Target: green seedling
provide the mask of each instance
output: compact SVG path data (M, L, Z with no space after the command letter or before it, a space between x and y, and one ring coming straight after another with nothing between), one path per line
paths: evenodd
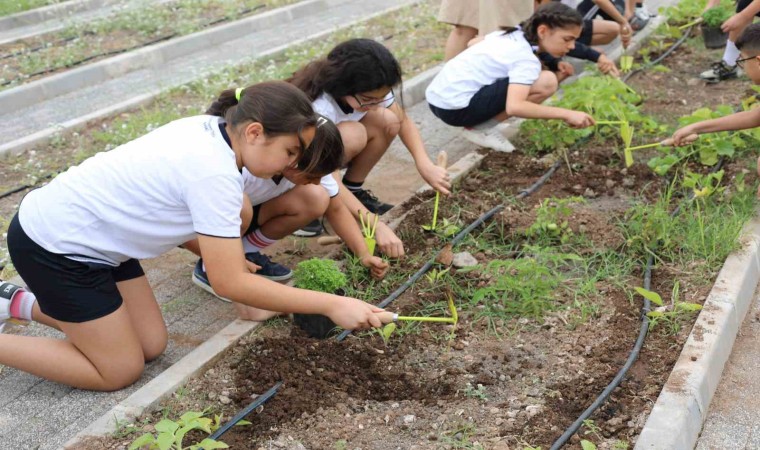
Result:
M679 320L684 315L702 310L702 306L696 303L682 302L678 300L680 288L680 284L677 280L674 284L671 296L671 305L665 305L660 295L655 292L638 287L633 288L638 293L659 307L655 310L646 313L650 323L650 328L653 329L659 321L665 321L669 326L669 330L671 334L675 334L679 331L681 326Z
M440 270L433 267L425 276L428 280L432 286L436 286L440 280L442 280L450 270L450 267L445 269Z
M422 228L425 231L435 231L437 222L438 208L439 206L440 192L436 191L432 221L431 225L423 225ZM437 160L437 165L440 167L445 168L447 164L447 154L443 151L438 154Z
M189 411L182 415L176 422L168 419L164 419L155 424L156 435L149 433L144 434L131 443L128 449L135 450L146 446L150 449L169 450L191 450L204 449L208 450L230 448L226 443L207 438L198 443L186 447L182 444L186 433L196 429L210 434L220 428L222 417L216 414L213 419L205 417L206 412ZM248 421L241 420L235 425L251 425Z
M385 344L387 345L389 341L392 334L396 331L397 327L396 322L392 322L387 324L382 328L380 334Z
M371 221L370 213L368 211L366 214L366 221L361 210L357 212L359 212L359 216L362 228L362 232L370 255L374 255L374 251L376 246L375 234L378 221L379 217L376 213L374 216L374 222Z

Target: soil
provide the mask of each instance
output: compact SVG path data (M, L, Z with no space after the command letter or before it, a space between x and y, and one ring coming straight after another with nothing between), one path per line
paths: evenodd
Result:
M610 382L629 355L641 328L639 300L631 299L622 284L601 278L587 301L585 312L577 306L574 281L568 280L556 290L557 308L540 318L507 318L488 320L479 313L486 306L469 298L456 299L461 314L457 326L410 326L386 343L375 333L354 334L343 343L307 339L295 328L284 326L265 327L259 334L245 338L208 372L188 383L182 397L163 404L174 411L199 410L209 406L229 417L278 381L286 381L278 394L249 419L253 425L234 428L221 438L233 448L383 449L518 448L527 445L548 448ZM626 243L617 225L632 202L650 199L667 183L641 163L623 170L619 153L602 142L592 141L571 155L547 184L522 202L509 201L490 227L473 233L473 239L456 249L470 251L482 266L514 255L496 254L488 248L489 238L517 243L536 218L536 206L546 198L580 197L566 219L579 239L578 251L620 251ZM667 335L663 325L651 330L636 362L610 398L590 417L594 424L581 429L566 448L579 449L581 439L590 439L603 449L622 441L631 449L693 325L693 317L683 319L679 331ZM554 161L520 154L488 153L481 168L468 177L450 200L442 202L439 216L457 224L468 223L537 180ZM701 67L680 53L664 64L679 68L680 73L645 72L634 79L635 86L665 88L669 99L699 99L699 105L714 105L743 97L720 87L704 86L699 92L683 78ZM422 234L419 228L431 218L432 194L416 196L405 205L409 213L398 229L409 255L395 264L394 270L409 274L444 243L439 236ZM662 294L665 302L677 277L683 301L702 303L712 286L712 279L666 263L655 267L651 289ZM412 313L441 300L447 288L422 280L393 303L391 310ZM487 286L491 278L484 270L458 271L453 267L450 273L459 285ZM668 115L690 113L695 104L683 111L681 103L661 101L647 111L663 122ZM111 440L87 448L115 448L126 443ZM628 286L642 285L640 269L627 282ZM728 165L729 173L741 171L746 161ZM162 415L157 413L145 420L152 424ZM747 183L758 182L751 173Z

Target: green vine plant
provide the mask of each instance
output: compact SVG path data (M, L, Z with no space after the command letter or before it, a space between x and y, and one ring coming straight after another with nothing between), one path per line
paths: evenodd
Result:
M155 424L156 434L145 433L130 444L127 450L135 450L145 448L152 450L197 450L201 449L208 450L230 448L223 442L207 438L200 442L184 447L184 439L187 433L194 430L200 430L208 434L214 433L221 425L222 415L216 415L212 418L204 417L209 411L205 410L200 412L196 411L190 411L185 413L176 421L164 419ZM249 425L252 423L241 419L235 426Z
M702 309L701 304L679 301L680 282L675 281L671 295L671 304L665 305L660 295L655 292L639 287L635 287L636 292L654 304L658 306L655 310L650 311L646 314L649 320L650 331L654 329L661 321L667 324L667 333L673 335L677 334L680 331L682 319Z
M582 197L570 197L561 199L555 198L549 198L542 200L537 210L536 219L534 223L525 231L527 237L543 242L558 242L562 244L568 243L574 235L567 219L573 212L571 205L586 202Z

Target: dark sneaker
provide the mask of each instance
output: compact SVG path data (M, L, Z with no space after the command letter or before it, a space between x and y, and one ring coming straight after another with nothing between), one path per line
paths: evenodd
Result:
M305 226L294 232L292 234L296 236L305 237L310 237L317 236L323 233L324 229L322 223L320 219L316 219Z
M203 262L200 258L196 264L196 265L192 275L192 280L194 284L195 284L207 292L213 295L219 299L226 302L231 302L230 300L220 296L216 294L209 282L207 275L203 267Z
M245 257L249 261L261 267L256 273L256 274L274 281L282 281L290 279L292 276L292 270L280 264L272 262L269 257L259 252L255 252L251 253L246 253Z
M370 190L361 189L356 191L351 191L356 198L371 212L376 214L381 215L391 209L394 205L381 202Z
M732 66L727 65L723 60L720 61L712 64L711 69L701 73L700 78L711 83L716 83L725 80L738 77L738 69L736 65Z
M636 33L646 27L650 20L649 16L643 16L638 14L634 14L629 20L629 23L633 29L634 32Z

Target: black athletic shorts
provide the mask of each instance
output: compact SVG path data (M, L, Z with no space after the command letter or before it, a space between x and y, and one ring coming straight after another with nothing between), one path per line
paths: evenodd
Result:
M115 267L105 264L75 261L62 255L49 252L34 242L24 231L16 214L12 220L8 230L7 243L10 256L15 268L30 290L36 297L41 311L52 318L65 322L81 323L103 317L117 310L123 301L115 283L144 276L144 272L137 259L131 259Z
M593 20L589 19L583 21L582 31L577 41L586 45L589 46L591 45L593 36Z
M450 110L437 107L431 104L429 106L434 115L448 125L460 127L471 127L485 122L493 118L506 110L506 101L509 84L509 78L503 78L490 85L482 87L472 98L467 107L455 110Z
M748 6L752 3L753 0L738 0L737 3L736 11L737 13L742 11ZM760 12L756 14L756 17L760 17Z
M252 219L250 225L242 236L247 236L255 231L260 227L259 220L260 210L263 203L261 204L257 204L252 207L253 211Z

